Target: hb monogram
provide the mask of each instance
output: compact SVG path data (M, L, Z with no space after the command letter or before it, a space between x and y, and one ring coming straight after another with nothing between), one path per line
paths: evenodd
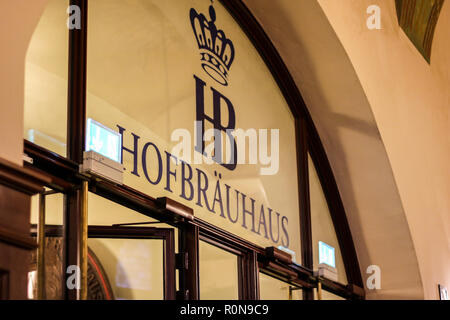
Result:
M237 148L235 140L232 133L236 126L236 117L234 108L230 100L211 86L213 109L213 116L205 115L205 89L206 83L198 77L194 75L196 86L196 141L195 150L205 156L205 143L204 139L205 127L205 121L211 123L214 129L214 152L212 158L215 162L220 164L230 170L235 170L237 162ZM215 24L216 16L213 6L209 6L210 21L202 14L197 13L195 9L190 9L190 17L191 23L201 56L202 69L214 80L221 85L228 86L228 74L235 57L235 51L232 41L226 38L225 34L222 30L218 30ZM231 155L228 159L223 159L223 133L229 143ZM222 103L225 103L228 114L228 122L226 125L222 123Z

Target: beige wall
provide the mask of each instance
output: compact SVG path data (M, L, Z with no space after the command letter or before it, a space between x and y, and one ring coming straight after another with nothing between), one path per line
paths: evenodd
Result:
M1 114L0 119L0 157L14 162L18 164L22 164L23 140L23 112L24 90L24 62L27 48L32 34L47 0L35 0L31 1L23 0L8 1L4 0L0 2L0 39L3 44L0 53L0 102L1 100L0 110Z
M437 299L437 283L450 287L450 189L449 100L449 43L450 35L449 20L450 4L446 2L437 29L431 60L431 66L425 61L406 36L398 27L394 1L383 0L345 1L319 0L321 5L343 45L353 64L371 106L390 161L411 232L419 263L424 290L424 298ZM382 21L382 30L370 31L364 26L367 16L363 13L370 4L377 4L381 7Z

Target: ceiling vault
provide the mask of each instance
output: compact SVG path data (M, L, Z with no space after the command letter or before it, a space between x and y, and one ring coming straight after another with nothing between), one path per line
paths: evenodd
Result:
M432 43L436 26L445 0L396 0L396 7L399 24L409 38L428 63L430 64Z

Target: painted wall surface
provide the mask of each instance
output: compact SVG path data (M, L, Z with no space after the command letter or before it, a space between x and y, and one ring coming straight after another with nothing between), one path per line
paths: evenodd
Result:
M21 165L22 161L23 143L23 138L22 134L23 122L24 80L24 61L27 48L32 34L47 0L35 0L31 1L21 0L13 1L0 1L0 37L2 44L0 52L0 99L1 103L0 108L0 157Z

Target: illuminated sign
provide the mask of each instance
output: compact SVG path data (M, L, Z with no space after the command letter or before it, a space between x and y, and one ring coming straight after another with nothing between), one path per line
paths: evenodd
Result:
M116 162L121 162L122 142L121 134L89 118L87 121L86 136L86 152L93 151Z
M319 264L325 264L335 268L335 248L321 241L319 241Z

